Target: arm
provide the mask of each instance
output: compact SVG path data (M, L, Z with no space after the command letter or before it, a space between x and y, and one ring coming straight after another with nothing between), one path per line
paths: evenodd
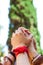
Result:
M12 64L15 60L14 56L10 54L7 55L9 56L5 56L3 63L3 65L12 65Z
M42 56L37 53L37 51L35 50L35 47L34 47L34 42L30 43L31 41L29 41L28 43L26 43L27 46L30 46L28 48L30 52L29 52L29 56L30 56L31 60L36 60L34 61L34 65L43 65L43 56ZM26 37L29 39L29 35L31 35L31 33L29 33L29 31L26 29L22 27L18 28L23 31L23 33L25 33ZM39 64L38 64L39 61ZM32 36L33 37L33 36ZM31 38L32 39L32 38ZM34 41L34 40L33 40ZM30 43L30 44L29 43ZM33 59L34 58L34 59Z
M11 49L13 49L19 46L21 41L21 45L23 41L24 42L25 40L24 37L25 39L24 34L22 35L21 30L19 34L18 31L14 33L13 32L11 40L11 44L13 48ZM6 65L11 65L12 63L13 61L14 63L15 58L10 54L8 54L8 55L4 60L3 64ZM24 45L24 44L23 43L23 45ZM7 57L8 57L8 58L7 59Z
M42 65L43 63L43 56L42 56L36 52L38 51L35 50L33 43L35 42L31 42L30 46L28 48L30 52L29 51L29 55L31 59L33 64L36 65Z
M17 65L30 65L30 64L27 53L25 52L20 54L16 57L16 59Z

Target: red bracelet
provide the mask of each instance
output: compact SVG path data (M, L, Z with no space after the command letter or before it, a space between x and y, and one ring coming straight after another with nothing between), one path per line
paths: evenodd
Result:
M26 52L28 55L28 50L26 46L22 46L24 47L19 47L13 50L13 52L15 55L16 56L21 53L22 53Z

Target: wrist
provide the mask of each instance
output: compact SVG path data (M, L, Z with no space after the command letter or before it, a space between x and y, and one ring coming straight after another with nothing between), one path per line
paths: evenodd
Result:
M17 48L20 47L27 46L23 43L18 44L20 45L13 46L12 50Z
M19 54L26 52L28 55L28 50L26 46L20 46L12 50L12 51L15 55L16 56Z
M16 59L15 52L14 54L11 50L10 55L13 61L17 60Z
M31 48L33 47L29 48L29 55L31 59L31 60L38 55L37 51L33 48Z

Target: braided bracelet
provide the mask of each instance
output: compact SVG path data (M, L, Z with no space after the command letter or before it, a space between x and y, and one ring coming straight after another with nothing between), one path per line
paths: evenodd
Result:
M33 57L32 63L34 63L41 55L40 54L38 55L34 58Z
M9 52L14 58L16 60L15 52L14 54L11 50L11 52Z
M12 65L13 63L13 62L9 57L5 56L4 59L6 59L5 62L7 62L9 60L11 64ZM8 60L7 61L7 59L8 59Z

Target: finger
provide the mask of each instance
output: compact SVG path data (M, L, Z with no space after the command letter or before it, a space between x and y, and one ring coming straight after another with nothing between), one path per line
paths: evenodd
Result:
M32 39L33 37L33 36L28 29L24 28L25 27L21 27L17 29L21 30L28 39Z
M19 27L18 30L21 30L23 33L24 27Z
M16 36L15 35L14 31L12 34L12 37Z
M29 30L24 30L28 35L31 34Z
M16 29L15 34L19 35L23 35L22 31L21 30L17 30Z
M24 29L21 29L25 36L29 36L30 35L30 31L29 33L27 29L22 30Z
M15 33L17 35L23 32L20 30L16 30Z
M24 34L26 37L26 35L23 29L21 28L17 29L23 32L21 33Z
M23 27L19 27L18 29L20 29L23 33L26 32L29 36L30 32L28 29L27 29Z
M17 29L23 31L21 32L25 34L23 35L26 35L24 30L27 30L23 27L20 27Z
M26 29L24 27L20 27L17 29Z
M18 30L15 30L15 34L18 34Z

